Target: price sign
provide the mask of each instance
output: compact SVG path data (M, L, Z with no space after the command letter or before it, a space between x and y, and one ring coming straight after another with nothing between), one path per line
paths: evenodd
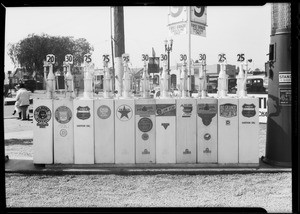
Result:
M84 57L84 62L87 63L91 63L92 61L91 54L85 54Z
M187 58L186 54L180 54L180 61L186 61L187 59Z
M110 55L106 54L102 56L103 60L103 62L108 62L106 63L110 62Z
M226 60L226 54L222 53L218 55L218 62L222 63L223 62Z
M65 62L71 64L73 64L73 56L71 54L67 54L65 57Z
M206 54L199 54L199 60L201 61L206 60Z
M167 55L165 54L161 54L161 61L166 61L167 59Z
M55 62L55 56L52 54L48 54L46 57L46 62L49 63L54 64Z
M142 54L142 61L148 61L149 60L149 56L146 54Z
M123 62L127 62L127 64L130 60L129 54L123 54L122 56Z
M237 61L240 62L244 62L245 60L245 54L241 53L239 54L237 54Z

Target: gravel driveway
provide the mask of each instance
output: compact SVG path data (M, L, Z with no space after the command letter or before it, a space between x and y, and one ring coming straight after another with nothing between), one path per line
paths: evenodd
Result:
M66 175L62 176L46 175L27 175L10 173L6 173L6 198L8 207L261 207L270 212L288 213L292 212L292 207L291 172L278 173L243 174L217 175L170 175L166 174L156 175L134 175L130 176L114 175ZM5 141L5 152L12 159L32 159L32 139L22 140L15 139ZM259 144L260 150L260 156L265 155L266 128L266 124L260 124L260 131Z

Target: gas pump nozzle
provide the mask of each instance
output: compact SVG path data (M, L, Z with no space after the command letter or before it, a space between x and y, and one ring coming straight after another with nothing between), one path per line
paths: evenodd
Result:
M150 98L150 90L149 77L147 67L147 61L144 61L144 67L142 79L142 97L145 98Z

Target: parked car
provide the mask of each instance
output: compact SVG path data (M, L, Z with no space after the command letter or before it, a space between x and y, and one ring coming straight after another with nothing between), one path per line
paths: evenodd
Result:
M36 81L31 79L26 79L28 80L23 80L23 82L25 86L25 88L33 93L36 89Z
M264 86L264 78L260 77L259 77L251 76L253 77L249 77L248 76L246 85L247 89L247 92L250 93L266 93L267 90L266 89Z

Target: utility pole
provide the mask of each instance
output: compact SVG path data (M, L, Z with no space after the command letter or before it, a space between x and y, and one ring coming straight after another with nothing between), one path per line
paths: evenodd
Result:
M123 7L115 7L113 8L114 12L114 31L115 51L115 83L116 89L118 92L118 96L121 96L123 85L122 87L122 82L124 71L123 69L122 56L125 52L125 46L124 25L124 18Z

